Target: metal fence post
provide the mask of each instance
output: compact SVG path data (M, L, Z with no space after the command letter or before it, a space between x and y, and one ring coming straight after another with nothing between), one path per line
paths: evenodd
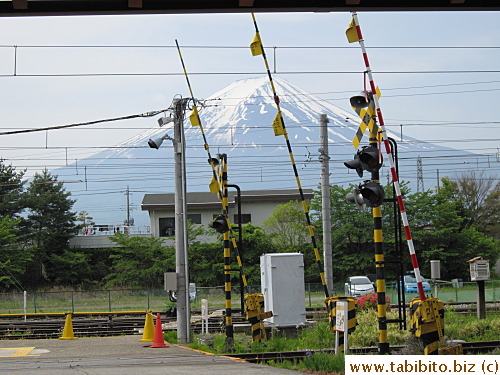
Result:
M75 310L74 307L74 291L71 291L71 296L72 312L73 314Z
M111 290L108 290L108 294L109 308L109 312L113 311L111 309Z
M147 289L147 301L148 311L150 308L150 294L151 290L149 289Z
M36 297L36 292L33 292L33 296L34 308L34 313L37 313Z
M306 284L308 285L308 291L309 301L309 305L310 309L312 307L311 296L311 285L310 283Z

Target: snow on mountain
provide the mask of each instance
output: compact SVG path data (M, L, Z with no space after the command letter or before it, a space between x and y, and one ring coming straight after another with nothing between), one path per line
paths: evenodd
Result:
M272 123L277 111L268 77L261 77L236 81L206 99L200 110L201 121L212 155L225 152L228 156L228 169L229 183L239 185L242 190L294 188L296 184L284 136L273 136ZM163 135L172 127L168 125L163 128L154 127L124 142L117 147L78 161L78 165L71 165L52 171L62 180L79 180L83 182L66 186L76 199L75 210L89 212L97 224L119 224L126 218L126 192L128 188L132 215L137 226L149 224L147 213L140 211L140 203L145 193L173 193L173 160L172 143L167 140L159 150L149 148L146 143L150 138ZM358 117L300 89L284 79L274 78L274 83L278 95L288 134L303 187L316 189L320 180L319 145L319 115L323 113L328 115L331 183L359 183L357 175L343 166L343 161L350 160L355 152L351 142L357 130L360 121ZM188 119L185 124L185 133L187 148L187 179L188 191L207 191L211 175L200 129L191 125ZM414 158L420 153L439 152L449 152L454 150L408 138L401 142L397 135L389 133L398 143L399 152ZM416 159L411 167L416 175ZM366 144L368 139L366 134L361 144Z

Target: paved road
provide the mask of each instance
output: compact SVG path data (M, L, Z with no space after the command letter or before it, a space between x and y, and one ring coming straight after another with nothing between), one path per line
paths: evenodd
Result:
M152 374L221 375L233 373L240 375L285 374L298 374L299 372L243 362L235 359L222 356L217 356L174 345L167 348L148 348L150 344L139 342L140 336L123 336L119 337L83 338L72 340L45 339L41 340L10 340L0 341L0 374L26 374L49 375L72 374L104 375L119 374L135 374L148 375Z

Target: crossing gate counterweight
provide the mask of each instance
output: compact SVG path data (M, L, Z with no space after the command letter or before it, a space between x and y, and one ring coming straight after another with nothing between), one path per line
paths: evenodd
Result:
M410 313L411 315L410 330L416 338L420 339L424 347L424 354L428 355L443 354L462 354L463 350L461 344L449 347L444 347L444 303L435 297L422 300L419 298L414 298L410 303Z
M252 330L252 341L261 341L262 339L267 340L267 337L264 325L264 320L273 316L272 312L265 312L264 305L264 295L261 293L256 293L252 294L245 294L245 303L246 319L250 322Z

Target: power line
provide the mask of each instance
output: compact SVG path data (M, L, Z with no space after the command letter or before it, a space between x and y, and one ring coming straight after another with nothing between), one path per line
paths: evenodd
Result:
M95 48L99 49L104 48L147 48L176 49L176 45L172 44L173 45L0 45L0 48L64 48L84 48L82 49ZM367 46L366 49L500 49L500 46L410 46L405 45L401 46ZM348 46L273 46L264 48L268 50L279 49L347 49L358 50L358 47ZM213 45L182 45L183 49L237 49L248 49L248 46Z
M150 117L155 116L166 111L168 109L163 109L163 110L148 112L147 113L131 115L114 118L93 121L73 124L54 126L41 128L31 129L15 130L17 131L0 132L0 135L9 135L16 134L37 132L42 131L63 129L67 128L85 126L106 122L112 122L122 120L126 120L136 118L146 117Z
M0 78L24 77L25 78L43 77L47 78L52 77L124 77L165 76L182 76L184 73L176 72L158 72L156 73L51 73L34 73L30 74L24 73L1 74ZM412 71L376 71L377 74L450 74L489 74L500 73L500 70L424 70L418 71L414 70ZM323 74L327 75L334 74L354 74L359 75L363 71L277 71L272 74L279 75L312 75ZM243 76L254 75L262 75L261 71L255 72L248 71L244 72L196 72L190 73L190 75L205 76L216 76L239 75Z

